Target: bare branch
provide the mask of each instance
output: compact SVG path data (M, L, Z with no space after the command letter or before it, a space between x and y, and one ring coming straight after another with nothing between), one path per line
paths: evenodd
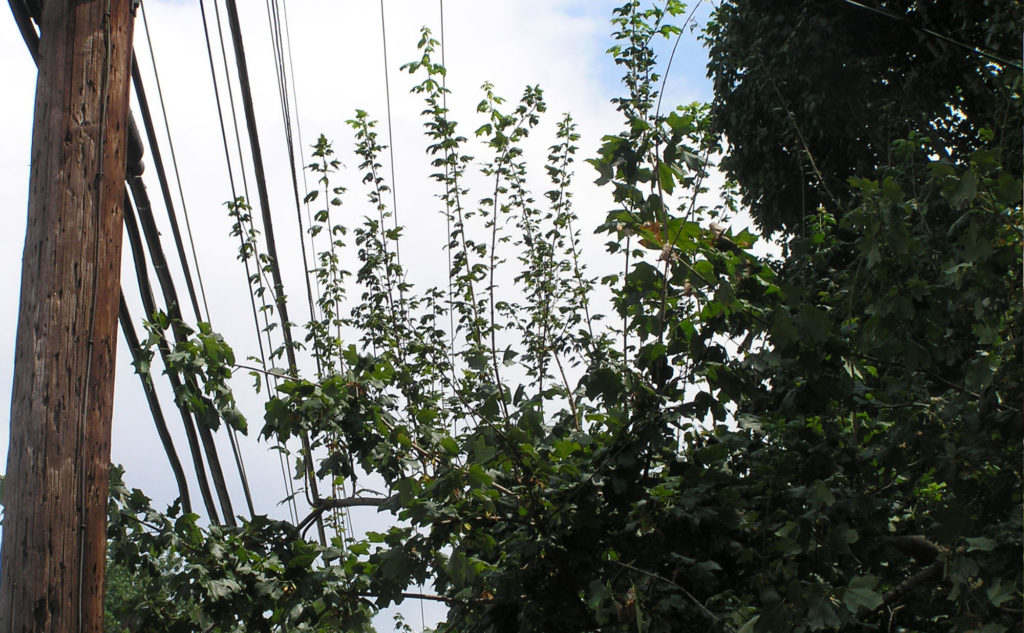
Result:
M883 542L891 545L908 555L913 557L924 563L931 563L944 549L921 535L899 535L884 538Z
M884 593L882 597L882 602L879 608L889 605L896 600L917 586L935 579L941 579L942 571L944 563L942 560L936 560L931 564L908 577L892 589Z
M677 583L656 573L648 571L620 561L610 561L616 564L633 571L668 584L679 590L697 607L699 611L709 619L716 624L720 624L728 630L733 631L732 627L722 621L720 617L716 615L710 610L688 590Z
M373 507L379 507L394 497L351 497L347 498L322 498L313 503L313 510L303 520L298 523L296 527L301 531L324 512L329 509L336 509L360 506Z

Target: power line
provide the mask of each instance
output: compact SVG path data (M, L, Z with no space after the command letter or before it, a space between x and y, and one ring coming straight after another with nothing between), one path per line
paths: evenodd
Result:
M8 0L17 25L30 54L38 67L39 41L39 36L31 20L31 13L23 0Z
M146 204L140 210L140 219L157 276L169 315L174 320L181 320L180 304L175 286L169 272L166 258L160 245L159 234L155 224L141 178L135 178L128 181L134 195L139 203L139 195L146 195ZM170 191L159 150L154 127L139 68L133 57L132 78L161 187L168 214L173 220L174 214ZM207 459L210 463L211 473L223 509L228 516L225 520L232 524L234 519L215 444L210 429L199 423L199 433ZM177 327L171 329L177 341L184 336ZM193 308L199 313L195 295L191 294ZM176 395L181 388L180 383L175 390ZM147 311L152 314L151 308L147 306Z
M162 446L168 457L169 463L178 488L183 511L188 514L193 512L187 484L182 466L169 431L152 382L144 373L138 373ZM141 358L141 346L133 324L134 322L130 314L122 290L119 305L119 322L134 363L138 368ZM129 200L126 193L125 205L128 209Z
M307 231L303 224L301 195L298 186L298 173L302 174L303 188L308 189L303 166L297 164L295 158L297 153L301 155L302 148L298 93L295 82L294 60L287 20L287 2L280 6L276 0L268 0L268 14L272 36L275 46L275 57L279 81L279 91L293 190L300 247L303 265L303 277L306 293L310 322L318 319L310 275L309 258L307 252L305 236ZM294 99L296 132L299 142L299 149L295 147L292 131L291 103ZM320 355L313 355L318 377L323 371ZM305 204L308 227L312 227L312 219L307 201ZM308 439L303 437L303 447L308 462L309 456ZM315 253L315 244L310 232L310 249ZM307 470L307 479L311 481L315 474ZM319 522L318 528L322 541L324 536ZM319 281L317 278L317 296L320 292ZM284 27L282 28L281 17L284 13ZM289 92L289 70L291 87ZM314 490L314 496L318 498L318 493ZM291 498L295 497L293 488ZM331 245L333 251L333 239Z
M171 332L177 342L181 342L187 337L180 323L181 317L176 289L170 276L166 258L161 246L158 232L142 179L134 176L129 182L138 213L143 235L150 254L168 313L172 323ZM210 472L224 516L225 523L229 525L235 524L233 511L210 426L196 419L196 425L206 459L209 464ZM172 370L167 361L166 339L161 338L160 344L164 346L161 351L168 369L167 374L175 394L183 393L183 385L177 373ZM199 391L194 378L186 376L184 380L188 383L192 391ZM151 315L157 309L150 294L149 305L144 306ZM190 421L194 416L182 404L183 419ZM143 295L144 303L147 296Z
M209 34L209 27L205 9L205 2L200 0L200 7L214 92L226 164L228 171L233 205L239 198L234 177L233 163L227 137L227 128L224 121L223 108ZM248 188L237 123L237 117L227 63L227 59L216 1L214 0L214 8L217 14L218 32L233 122L236 142L238 147L240 163L240 171L245 199L249 199ZM268 328L261 328L254 294L250 290L249 295L261 361L266 366L266 355L263 343L263 337L266 332L268 346L273 347L273 342ZM248 258L243 258L247 285L252 283L252 274ZM265 301L261 296L261 308L259 312L266 314L267 308ZM244 247L244 235L239 233L240 246ZM265 384L269 392L269 378L264 374Z
M251 200L248 185L245 166L244 154L241 144L241 135L238 122L237 111L231 79L231 75L228 62L225 41L219 7L217 0L213 0L214 9L222 60L229 99L230 108L237 151L239 155L240 171L242 178L243 190L246 200Z
M210 70L219 122L226 164L233 201L237 199L237 192L224 119L219 84L217 80L209 31L209 27L205 9L205 0L200 0L199 5L204 32L204 37L210 65Z
M239 198L235 180L223 111L223 102L221 98L209 33L209 27L204 1L200 0L200 7L215 98L226 164L228 169L233 203L237 203ZM269 328L268 307L264 295L260 295L261 308L257 311L256 302L256 293L252 292L253 276L248 257L242 257L249 299L260 359L262 366L267 366L267 358L263 340L266 335L267 345L273 350L273 339ZM218 35L229 97L236 141L239 153L241 175L246 199L248 199L248 188L237 123L237 117L228 68L226 50L216 0L213 1L217 19ZM298 521L298 514L294 499L294 489L291 478L287 474L291 467L284 450L278 450L278 456L289 514L294 521ZM239 217L239 240L241 249L245 247L245 238L242 232L242 222ZM265 372L262 376L267 393L271 392L270 378ZM264 314L264 322L267 327L260 328L259 313ZM236 438L232 446L233 451L238 452ZM254 261L259 261L258 253L253 253ZM278 447L283 449L283 445L278 441ZM274 381L276 387L278 380L275 376Z
M284 56L285 47L280 18L281 12L276 1L272 3L268 0L267 7L278 82L278 88L293 189L303 266L303 274L306 290L310 322L316 318L305 239L295 157L296 151L292 137L291 113L288 86L288 74L285 69ZM281 450L278 455L290 511L294 520L298 520L293 481L287 474L291 469L290 458ZM294 95L296 113L296 127L299 120L297 95ZM291 63L290 37L287 44L289 64ZM316 358L318 376L321 369L319 357ZM292 90L294 94L294 70L292 66ZM306 187L304 170L303 183ZM275 383L280 379L275 377Z
M287 308L274 234L260 146L247 66L242 39L241 27L235 0L226 0L226 4L243 103L258 189L265 233L266 246L270 260L269 266L274 283L273 291L277 306L278 315L282 328L285 352L288 361L290 374L295 375L297 371L294 345L291 334L291 324L288 318ZM311 449L307 432L302 434L302 441L307 487L312 494L314 505L319 499L318 485L311 461ZM318 517L317 524L320 543L326 545L326 537L323 527L323 521Z
M962 42L951 37L915 23L909 19L879 7L869 6L855 0L839 0L848 5L859 8L902 23L912 28L967 51L1007 66L1020 70L1024 70L1024 66L987 50Z
M251 204L252 200L249 190L241 139L236 106L228 61L222 22L217 0L213 0L218 36L228 95L235 139L239 158L244 196L247 203ZM260 306L259 313L263 315L264 323L262 329L259 324L259 319L254 305L254 319L260 351L262 365L267 366L266 354L263 345L263 336L266 337L267 348L273 351L275 347L268 314L269 308L264 294L259 292ZM250 296L254 295L252 286L254 277L249 265L248 259L243 258L247 282L250 286ZM259 257L254 257L257 264L257 274L262 280L264 273L263 266L259 264ZM264 378L269 392L269 383L265 374ZM239 234L240 242L244 242L244 236ZM233 193L234 197L233 201L237 201L237 195ZM298 510L292 509L296 516ZM262 171L262 162L259 167ZM252 224L250 217L250 229Z
M277 251L265 174L246 61L239 17L235 0L227 0L226 6L235 53L235 58L242 94L243 110L246 118L248 134L254 166L268 254L270 258L270 269L274 286L273 290L282 327L285 348L291 370L295 372L294 351L290 323L287 312L287 304L283 290L283 283L280 272L280 261Z
M305 150L301 128L301 119L299 111L298 93L295 82L294 57L292 53L289 23L288 19L287 2L283 2L283 8L285 35L288 53L288 64L291 75L292 91L292 98L294 102L296 115L295 122L297 140L301 151ZM306 212L307 226L311 227L313 223L309 202L304 200L304 205ZM306 177L306 169L302 168L301 172L303 191L309 192L309 186ZM310 249L314 254L316 251L313 235L310 233ZM320 294L319 279L315 279L318 295Z
M394 137L392 129L392 115L386 33L384 1L380 0L381 25L386 106L388 137L388 147L391 177L391 187L394 227L397 233L399 226L398 217L397 184L395 172L394 147ZM396 263L400 268L401 264L399 242L396 235L395 248ZM399 283L399 293L402 294L402 285Z
M178 166L167 112L146 13L144 5L142 11L142 18L161 110L163 116L165 132L167 137L188 238L207 322L211 322L210 313L203 280L197 256L190 219L181 181L180 170ZM167 209L174 239L194 311L198 320L202 320L180 232L173 208L169 203ZM238 448L237 431L228 424L227 429L228 437L243 493L250 516L256 516L243 458ZM151 138L151 144L155 145L155 138ZM144 101L144 97L140 97L140 101Z
M140 4L142 20L157 90L158 101L160 105L162 115L180 200L197 276L204 306L206 310L206 320L209 321L209 311L201 274L198 263L187 207L185 200L172 137L169 127L170 125L167 113L150 33L144 4ZM176 217L172 207L168 205L167 209L171 225L172 232L182 267L186 283L196 316L197 320L202 320L202 315L200 311L189 267Z
M143 246L137 221L130 205L125 207L124 222L129 244L136 270L136 277L144 310L150 315L157 310L145 263ZM182 406L178 408L188 444L201 495L211 522L215 524L219 523L217 508L208 481L198 435L190 412ZM149 207L149 200L140 177L134 177L130 180L135 183L135 189L132 193L135 200L135 211L141 218ZM179 393L181 385L176 372L169 368L166 375L174 393ZM158 340L157 346L162 358L169 352L165 338ZM159 277L161 273L160 268L154 260L154 269ZM130 125L134 126L134 119L129 119Z
M303 263L303 276L305 283L310 322L316 318L312 288L309 275L309 262L304 235L305 231L303 224L300 192L298 185L298 169L295 158L296 151L292 133L292 122L288 82L288 75L285 64L285 47L278 3L267 0L268 16L274 48L275 63L278 79L278 88L290 169L299 234L300 249ZM290 40L288 46L288 59L291 60ZM297 102L296 103L296 121L299 117ZM291 79L294 83L294 72ZM319 365L319 356L316 361ZM318 372L322 369L318 366Z

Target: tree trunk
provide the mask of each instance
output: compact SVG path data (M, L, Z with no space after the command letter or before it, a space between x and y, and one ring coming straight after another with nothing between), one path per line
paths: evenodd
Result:
M48 0L43 3L28 212L16 346L0 578L0 631L7 633L102 633L110 436L116 345L128 102L133 19L132 0Z

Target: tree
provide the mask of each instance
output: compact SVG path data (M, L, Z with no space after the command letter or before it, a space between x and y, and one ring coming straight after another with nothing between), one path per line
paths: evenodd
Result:
M1021 164L1021 136L1019 28L1024 12L1019 3L1007 0L989 2L884 0L870 3L802 0L779 2L752 0L722 3L706 34L716 98L713 107L715 129L727 137L732 147L721 163L725 171L738 182L746 204L764 232L807 230L803 223L822 204L837 211L854 203L846 178L872 174L879 167L893 163L892 142L917 134L929 137L936 155L963 166L971 152L981 147L978 134L984 127L996 134L1007 165Z
M777 261L751 252L757 236L718 225L740 205L725 187L716 206L702 206L712 158L744 152L732 135L723 147L714 113L738 107L735 92L721 93L712 107L693 104L662 112L653 39L680 32L671 22L684 8L674 1L649 9L630 1L612 15L617 44L610 52L623 70L626 95L615 101L626 122L591 161L617 205L601 226L623 271L603 280L612 290L615 323L606 325L589 298L596 283L581 265L570 189L576 137L570 118L563 119L547 164L551 186L540 203L530 195L521 145L545 110L540 89L528 88L513 107L485 87L478 130L489 152L480 169L493 188L470 198L468 143L444 108L444 68L434 62L433 39L424 31L421 58L408 66L425 101L425 127L449 233L451 287L418 292L404 282L373 122L361 111L352 120L371 212L358 227L343 227L331 218L346 194L330 184L338 163L326 138L314 150L316 234L330 236L317 272L323 292L307 341L319 365L315 377L288 376L269 399L262 435L283 440L305 434L320 458L315 473L357 492L315 500L312 514L294 525L258 517L235 528L198 528L194 516L154 513L142 495L115 487L111 555L135 568L162 551L182 557L182 569L159 577L173 594L194 601L207 631L362 627L370 610L417 596L408 587L428 581L450 610L442 629L490 631L815 631L819 630L1006 631L1020 621L1021 390L1021 179L1004 131L979 127L972 140L946 144L947 158L912 128L850 180L837 179ZM221 394L233 359L225 343L202 325L174 354L210 394ZM332 514L357 505L375 506L397 518L389 530L356 540ZM351 233L359 251L359 297L351 313L342 312L347 276L336 254ZM517 295L499 297L494 281L507 241L520 251ZM242 200L231 205L246 257L259 257L259 243ZM738 7L724 4L710 33L728 48ZM303 531L321 514L337 535L326 548L305 540ZM383 495L359 491L358 478L372 471L383 480ZM761 180L737 185L785 187L768 164ZM229 401L219 400L221 418L242 427ZM340 325L360 332L359 346L342 342ZM779 47L767 64L783 67L791 50ZM155 341L170 324L158 316L149 327Z

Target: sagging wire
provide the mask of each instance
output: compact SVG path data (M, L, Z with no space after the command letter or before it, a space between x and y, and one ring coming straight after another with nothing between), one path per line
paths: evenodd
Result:
M180 170L178 166L166 105L159 76L155 53L144 4L140 5L142 21L154 77L166 135L183 215L201 297L207 323L212 323L202 275L198 260L190 218L183 191ZM167 200L167 209L173 236L193 308L197 321L204 320L200 310L180 231L174 211L168 195ZM244 461L238 446L237 431L228 424L227 429L228 437L243 493L250 516L256 516ZM151 144L156 140L151 138Z
M278 257L260 144L239 17L236 0L225 0L232 39L250 145L258 190L270 271L274 284L273 293L282 330L284 352L287 358L290 375L297 375L295 347L291 334L291 323L289 319ZM303 432L301 440L307 492L312 494L311 505L315 505L319 500L318 484L311 460L312 453L308 433ZM322 546L327 543L322 520L319 516L317 522L319 540Z

